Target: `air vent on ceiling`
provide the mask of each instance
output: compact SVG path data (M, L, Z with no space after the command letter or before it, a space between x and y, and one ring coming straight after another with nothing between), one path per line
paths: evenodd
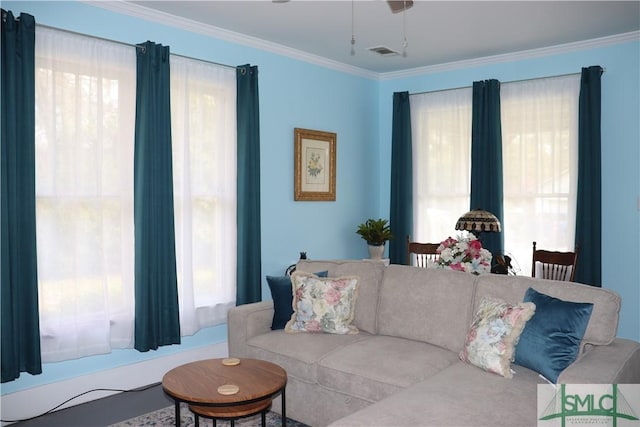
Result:
M379 54L383 56L392 56L399 55L399 53L398 52L388 48L384 46L375 46L377 47L372 47L368 48L368 50Z

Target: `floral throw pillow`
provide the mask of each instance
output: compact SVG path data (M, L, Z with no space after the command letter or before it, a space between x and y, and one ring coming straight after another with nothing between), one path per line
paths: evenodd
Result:
M514 357L514 349L517 343L526 323L535 313L535 304L529 302L512 305L502 301L489 298L483 298L466 337L464 348L459 355L461 360L472 364L485 370L512 379L511 365Z
M358 329L352 323L355 312L355 303L358 291L358 277L353 276L332 278L322 278L309 273L301 272L294 272L291 276L293 288L293 314L285 327L285 332L293 333L298 332L305 332L343 334L358 334Z

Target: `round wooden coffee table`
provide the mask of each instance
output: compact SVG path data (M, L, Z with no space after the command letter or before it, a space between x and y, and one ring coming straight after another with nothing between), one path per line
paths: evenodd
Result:
M210 359L198 361L179 366L163 375L162 384L164 392L174 399L176 426L180 426L180 402L186 402L194 413L198 424L198 417L203 416L208 418L233 420L261 413L264 425L266 411L270 406L273 398L280 393L282 401L282 426L286 426L285 390L287 379L286 371L277 365L266 361L242 358L233 360L227 359ZM239 361L238 365L228 364Z

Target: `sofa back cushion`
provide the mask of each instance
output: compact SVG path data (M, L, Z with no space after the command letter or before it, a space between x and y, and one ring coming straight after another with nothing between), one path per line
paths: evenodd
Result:
M477 276L467 273L446 270L397 265L390 265L385 271L380 297L380 306L378 312L378 334L405 338L425 342L458 352L463 348L467 331L471 322L474 287Z
M358 289L358 294L355 304L355 315L352 324L360 330L375 334L377 333L376 320L376 315L378 308L379 293L385 266L384 261L366 260L347 260L323 261L301 260L297 262L296 271L314 272L315 271L328 271L328 277L358 276L359 280Z
M477 290L474 305L478 305L483 297L499 298L510 303L522 302L526 291L530 287L539 292L565 301L591 303L593 304L593 309L581 344L607 345L612 342L616 336L620 309L620 298L618 294L610 290L587 285L564 281L546 280L517 276L504 276L491 274L479 276Z

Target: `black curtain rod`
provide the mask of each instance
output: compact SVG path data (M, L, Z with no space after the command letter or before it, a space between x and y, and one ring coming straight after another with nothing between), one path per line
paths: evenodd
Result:
M516 83L520 82L537 80L557 77L561 77L575 75L580 75L582 72L577 72L573 73L569 73L557 75L542 77L538 77L527 79L522 79L503 82L499 82L502 84ZM430 91L426 91L414 93L410 93L409 95L417 95L431 93L435 93L462 89L473 88L470 84L469 86L464 86L453 88L442 89ZM606 68L601 67L601 71L602 73L606 72Z
M65 29L58 28L46 25L36 23L36 27L40 27L57 31L59 31L79 36L89 37L95 39L118 44L130 47L139 48L143 48L145 47L138 44L132 44L91 35L81 33ZM212 61L195 58L179 54L173 53L169 53L172 55L183 58L202 62L225 67L235 69L239 68L236 66L232 66L227 64L223 64Z

